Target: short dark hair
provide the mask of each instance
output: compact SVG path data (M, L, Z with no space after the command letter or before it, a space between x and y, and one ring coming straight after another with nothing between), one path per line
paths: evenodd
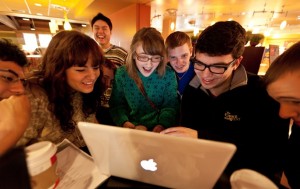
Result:
M94 24L97 20L101 20L107 23L111 31L113 26L112 27L112 23L111 20L107 17L101 13L99 13L92 19L91 24L92 28Z
M5 38L1 38L0 41L0 60L3 61L10 61L14 62L20 66L22 67L26 65L27 63L27 58L24 52L16 45L10 42L6 39Z
M208 27L200 34L195 47L195 52L206 53L210 56L217 56L231 54L233 58L238 58L243 54L246 42L246 31L238 22L234 21L221 21L216 23L213 25Z

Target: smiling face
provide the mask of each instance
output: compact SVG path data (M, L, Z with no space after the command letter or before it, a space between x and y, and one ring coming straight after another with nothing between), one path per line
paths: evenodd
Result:
M267 90L270 96L278 102L280 103L280 108L279 113L280 117L285 118L291 118L293 119L295 124L299 126L300 126L300 89L299 85L300 81L300 70L295 71L286 73L280 77L280 78L273 82L268 85Z
M192 56L192 52L187 43L184 44L184 45L177 47L176 47L173 49L168 48L168 59L173 69L178 73L183 73L187 71L189 67L190 63L190 57Z
M105 49L109 47L110 45L111 31L108 25L105 21L101 20L97 20L94 24L92 28L92 33L93 31L94 38L101 46L101 47Z
M156 68L157 68L161 61L161 56L159 55L149 55L145 53L143 49L142 44L140 44L137 46L135 58L136 65L139 71L143 76L147 77L151 75ZM149 59L146 61L144 61L145 60L143 59ZM144 60L142 61L140 60Z
M197 76L200 80L201 84L204 88L208 90L215 96L217 96L229 89L230 83L230 79L232 76L233 71L238 67L241 58L237 59L234 63L230 65L230 62L234 61L233 60L232 55L230 54L219 56L209 56L206 54L197 52L195 58L198 62L199 61L208 66L210 65L221 66L227 67L227 68L223 74L217 74L213 73L207 68L204 69L206 70L201 71L196 68L198 68L197 64L194 65L194 69Z
M100 75L100 70L99 66L93 67L92 64L92 60L90 56L89 57L87 63L82 67L77 66L73 66L67 69L66 72L67 82L68 84L73 90L78 91L84 93L89 93L93 91L95 82Z
M0 71L0 100L7 98L13 95L25 94L24 93L25 89L22 83L19 79L24 79L25 77L22 67L15 63L16 62L8 61L0 61L0 69L6 70L10 70L12 72Z

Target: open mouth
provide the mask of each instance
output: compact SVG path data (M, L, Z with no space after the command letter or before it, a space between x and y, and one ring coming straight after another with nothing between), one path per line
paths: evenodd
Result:
M104 39L105 37L101 35L96 35L96 37L100 39Z

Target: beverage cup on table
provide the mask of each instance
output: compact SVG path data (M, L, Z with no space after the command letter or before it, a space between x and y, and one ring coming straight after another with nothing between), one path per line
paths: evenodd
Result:
M234 171L230 177L231 189L278 189L278 188L270 179L263 175L262 174L250 169L242 169Z
M47 141L43 141L31 145L25 148L26 156L26 160L28 169L31 179L31 185L33 189L55 189L59 181L59 178L56 172L57 162L56 153L57 149L56 145L51 142Z

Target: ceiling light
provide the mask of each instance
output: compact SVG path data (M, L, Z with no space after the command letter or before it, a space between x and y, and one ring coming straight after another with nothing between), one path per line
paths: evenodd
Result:
M57 33L55 32L59 30L57 22L53 19L51 19L51 21L49 23L50 32L53 33Z
M174 31L175 27L175 23L173 22L171 22L170 27L171 31Z
M283 21L282 21L280 25L280 29L283 30L286 26L287 25L287 21L285 20Z
M30 30L36 30L35 27L35 25L33 19L31 19Z
M170 15L176 16L177 9L168 9L166 10L169 14Z
M70 23L67 17L66 11L64 14L64 23L63 27L64 25L64 30L72 30L71 24Z
M65 19L64 24L64 30L72 30L72 28L68 20L69 19Z
M30 24L30 30L35 30L35 28L33 24Z

